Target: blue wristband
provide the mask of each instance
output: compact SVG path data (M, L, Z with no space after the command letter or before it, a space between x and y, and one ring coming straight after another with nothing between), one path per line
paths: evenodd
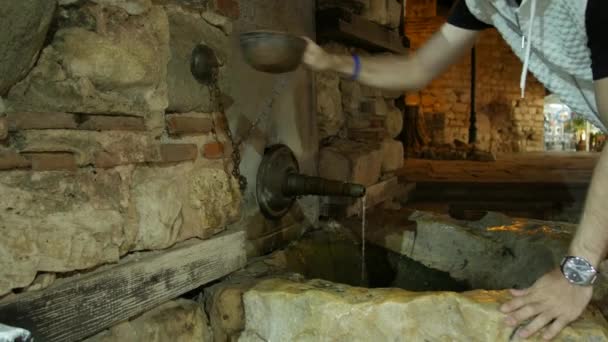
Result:
M351 78L353 80L357 80L359 77L361 69L361 63L359 55L353 54L354 65L354 69L353 74Z

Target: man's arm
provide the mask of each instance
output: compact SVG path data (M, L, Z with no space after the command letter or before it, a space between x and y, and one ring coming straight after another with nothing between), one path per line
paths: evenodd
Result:
M572 243L570 250L570 254L581 256L587 259L596 269L601 261L605 259L608 248L608 211L605 206L608 201L608 148L604 148L594 174L581 223L581 228L577 233ZM602 116L602 121L608 128L608 77L595 82L596 102L597 100L598 109Z
M357 80L366 85L380 89L409 91L421 89L455 62L472 47L480 31L463 29L447 23L428 41L419 49L409 56L381 56L361 57L361 69ZM303 57L303 62L312 69L318 71L334 71L346 76L352 76L355 66L354 60L352 56L329 54L313 42L308 39L308 45Z
M546 326L547 329L542 336L546 339L552 339L568 324L578 318L582 313L592 297L592 287L583 287L570 284L561 273L559 268L540 278L530 289L511 291L515 298L501 307L502 311L509 314L507 318L507 324L516 326L529 319L533 320L520 332L520 336L527 338ZM582 220L569 249L569 255L584 257L597 269L600 263L606 256L608 248L608 210L604 207L608 201L608 147L604 147L594 173L590 188L587 197ZM595 82L595 91L598 107L603 123L608 126L608 77Z

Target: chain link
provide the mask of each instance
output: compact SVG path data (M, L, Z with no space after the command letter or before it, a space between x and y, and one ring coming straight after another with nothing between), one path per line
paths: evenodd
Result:
M276 99L287 83L287 78L281 78L274 86L271 96L264 104L260 113L237 142L231 131L218 82L216 73L213 79L209 86L210 93L212 98L217 105L225 125L225 132L232 146L231 158L233 163L232 176L238 181L240 189L242 193L247 189L247 178L240 173L241 156L240 150L243 143L248 140L261 121L270 113ZM216 128L215 119L213 119L213 130L216 142L220 143L217 135Z

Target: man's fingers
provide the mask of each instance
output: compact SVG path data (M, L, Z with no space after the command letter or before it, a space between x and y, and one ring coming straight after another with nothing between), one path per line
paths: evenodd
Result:
M535 304L529 304L524 306L510 315L510 317L514 319L519 323L527 320L539 314L542 310L541 310L539 305Z
M529 289L521 289L523 290L515 289L511 289L510 292L513 296L519 297L527 295L529 293Z
M303 39L308 43L314 43L309 37L305 36L301 36L302 40Z
M529 303L528 302L525 297L519 297L513 299L506 303L501 306L500 309L503 313L509 313L519 309L525 305Z
M519 335L523 338L527 338L531 336L537 332L541 329L549 324L554 317L545 313L539 315L530 323L526 327L519 331Z
M551 340L552 339L559 334L560 331L566 326L567 322L564 320L560 318L559 318L554 321L544 333L543 335L543 339L547 340Z

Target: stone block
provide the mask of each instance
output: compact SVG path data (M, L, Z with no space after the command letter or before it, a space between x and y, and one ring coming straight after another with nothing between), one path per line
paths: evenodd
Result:
M183 163L162 168L152 167L138 167L134 172L131 198L136 215L138 228L135 243L135 250L164 249L177 242L192 238L206 238L224 230L227 225L237 219L240 213L240 192L236 180L225 172L221 163L214 165L200 161L195 163Z
M167 80L169 101L168 111L185 113L194 111L211 112L215 110L217 99L213 99L209 86L199 83L191 73L190 63L193 49L201 43L213 50L220 66L225 64L231 51L228 38L222 30L210 24L202 18L200 14L193 12L187 12L176 6L170 6L168 9L170 33L170 57L168 68Z
M372 127L372 120L370 116L368 119L367 115L363 114L348 114L347 116L346 125L348 129L349 132L354 129L355 130L359 130L368 128ZM383 127L383 124L382 126L379 127Z
M48 288L56 279L56 274L54 273L39 273L34 280L25 290L25 292L35 291L39 291Z
M383 95L381 90L380 89L365 85L361 84L360 83L361 95L362 96L368 98L382 97ZM347 50L344 54L348 54Z
M253 280L231 283L221 283L205 289L205 306L206 310L209 315L209 319L214 338L214 341L223 342L233 341L245 328L245 314L242 299L243 293L255 285Z
M0 142L6 140L8 137L9 126L7 118L4 115L0 114Z
M382 162L382 152L381 147L347 140L338 140L331 145L321 149L319 160L319 175L325 178L362 184L368 186L376 183L380 177Z
M349 113L358 113L360 107L360 103L362 98L361 90L361 86L357 82L348 80L342 79L340 83L340 88L342 96L342 104L343 110Z
M396 138L400 134L403 129L403 113L395 106L389 107L389 110L385 122L385 126L387 133L390 138Z
M12 289L25 287L31 284L38 272L67 272L86 269L104 264L118 261L120 255L126 252L136 232L127 222L126 216L129 200L128 185L131 170L124 168L119 170L98 170L92 172L83 168L73 172L56 171L52 172L12 171L0 172L0 229L4 237L0 240L0 249L3 255L0 259L0 297Z
M457 221L446 216L419 212L411 215L409 219L417 222L417 235L414 242L413 233L397 227L384 233L374 240L391 250L410 257L428 267L447 272L455 279L468 282L473 288L495 289L514 288L526 288L533 284L535 280L558 265L568 246L576 227L571 224L531 220L512 219L501 214L491 213L478 221ZM526 267L526 273L517 272Z
M315 82L316 82L317 104L317 120L321 139L331 136L336 135L345 124L345 118L342 106L342 95L340 91L340 79L338 75L334 73L321 73L316 75Z
M170 114L166 116L167 130L170 135L176 135L203 134L211 132L213 128L213 121L210 115L181 114L180 114Z
M141 15L145 13L151 9L152 5L151 0L91 0L95 3L106 7L109 6L116 7L120 8L130 15Z
M403 144L399 141L394 140L390 139L387 139L382 142L382 152L383 156L382 167L382 173L391 172L399 169L403 167L405 157Z
M153 309L129 321L118 324L104 331L85 340L85 342L108 342L131 341L161 342L168 341L189 341L210 342L214 341L209 325L207 317L200 304L194 301L183 299L176 299Z
M10 90L7 100L8 107L13 111L30 112L47 112L51 111L96 114L129 114L135 116L145 116L151 113L163 113L167 106L166 72L169 55L169 27L166 13L161 6L152 6L146 13L139 15L128 15L119 11L106 11L103 29L94 32L84 27L69 27L60 29L55 35L50 45L44 49L34 68L27 77Z
M399 289L368 289L333 283L322 280L314 280L303 282L281 279L269 279L262 281L245 293L243 300L245 311L246 329L239 338L240 342L313 340L370 341L504 341L520 339L513 336L513 329L504 323L506 315L500 312L499 306L511 298L507 291L488 291L480 290L462 293L450 292L412 292ZM580 320L575 321L561 332L555 341L601 341L608 338L608 324L597 309L589 308L583 314ZM536 335L529 340L541 341L543 337Z
M399 27L401 15L403 15L403 9L401 4L402 3L396 0L370 0L369 7L363 10L362 15L365 18L380 25L393 29L395 29Z
M231 20L227 17L219 14L213 11L205 11L201 13L201 17L208 23L216 27L221 29L226 35L230 35L233 30L233 25Z
M370 115L385 116L388 114L388 108L389 108L385 99L381 97L377 97L375 98L361 102L360 111L362 113L366 113Z
M28 74L31 68L36 62L39 52L42 47L52 20L56 4L52 1L23 0L19 1L6 2L2 6L3 29L0 33L0 44L3 48L3 52L0 58L0 96L5 95L12 86Z
M161 161L165 163L172 163L197 160L198 154L198 148L196 144L162 144L160 147Z

